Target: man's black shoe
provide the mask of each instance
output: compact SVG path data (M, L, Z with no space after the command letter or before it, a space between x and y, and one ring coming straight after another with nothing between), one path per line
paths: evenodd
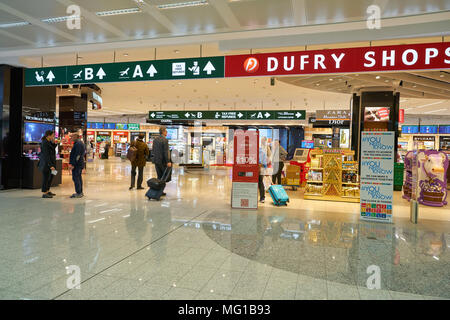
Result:
M42 198L53 198L53 196L47 193L45 194L44 195L43 193Z
M141 187L137 187L137 190L143 190L144 188L140 186Z

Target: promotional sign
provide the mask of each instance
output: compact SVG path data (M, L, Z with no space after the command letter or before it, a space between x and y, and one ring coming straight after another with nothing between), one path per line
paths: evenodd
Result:
M127 124L117 123L116 125L116 129L119 130L126 130L128 129L128 125Z
M370 47L332 49L290 52L256 54L252 55L237 55L225 57L225 77L271 76L290 75L346 73L363 72L409 70L442 69L447 69L450 65L450 43L446 42L439 43L417 44Z
M421 125L420 128L420 133L423 134L437 134L438 130L438 126L436 125Z
M29 68L25 70L25 86L39 86L69 84L82 84L106 82L150 81L155 80L173 80L224 77L224 57L220 56L218 57L192 58L168 60L157 60L133 62L123 62L57 67L35 68Z
M399 109L399 121L397 122L401 123L404 123L405 110L403 109Z
M365 107L364 112L364 121L371 122L387 122L389 121L389 117L390 109L387 107Z
M401 127L402 133L409 134L417 134L419 132L419 128L418 125L406 125L408 126L403 126Z
M385 222L392 222L393 204L393 184L394 150L395 132L373 132L363 131L361 138L361 158L360 199L361 219L366 220Z
M149 111L149 120L227 120L304 120L306 115L305 110L281 111L268 110L240 111L211 111L208 110L204 111Z
M450 125L440 125L439 128L439 134L450 134Z
M134 131L139 131L140 129L140 125L135 123L129 123L128 125L128 129Z
M347 120L347 121L351 120L351 114L350 110L317 110L316 113L316 121L319 120Z
M259 132L255 131L234 130L234 142L233 147L234 153L233 160L232 186L231 201L232 208L236 208L257 209L258 201L259 158Z

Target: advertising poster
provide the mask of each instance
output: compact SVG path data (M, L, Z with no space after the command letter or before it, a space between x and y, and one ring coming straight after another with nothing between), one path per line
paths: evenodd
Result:
M394 142L395 132L362 132L361 145L361 177L360 198L361 220L367 220L391 223L393 210L393 190Z
M234 151L233 162L232 185L231 202L232 208L249 209L257 209L258 203L258 189L259 167L259 132L247 130L236 130L234 132L233 147Z

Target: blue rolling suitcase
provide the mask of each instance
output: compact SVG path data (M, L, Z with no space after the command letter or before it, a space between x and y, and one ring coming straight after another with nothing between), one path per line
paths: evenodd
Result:
M279 206L283 205L287 206L287 202L289 202L289 198L287 194L282 185L273 185L269 187L269 192L275 205Z

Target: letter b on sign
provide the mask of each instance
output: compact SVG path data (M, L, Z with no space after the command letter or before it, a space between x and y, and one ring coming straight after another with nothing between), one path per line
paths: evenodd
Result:
M381 278L380 267L375 265L369 265L366 271L367 274L371 274L368 278L366 282L367 288L370 289L381 289Z
M66 285L68 289L80 289L81 277L81 271L79 266L75 265L70 265L66 267L66 274L70 275L66 281Z

